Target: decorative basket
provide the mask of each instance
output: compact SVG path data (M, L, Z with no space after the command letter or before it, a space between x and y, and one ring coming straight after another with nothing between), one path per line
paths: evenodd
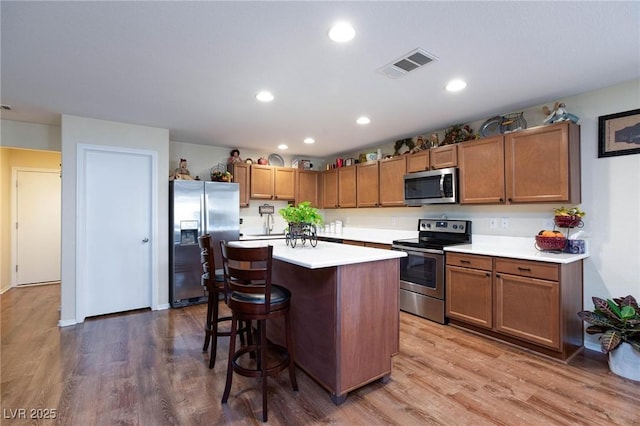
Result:
M537 235L535 237L536 242L535 245L538 250L545 250L562 251L565 246L567 241L565 237L553 237Z
M582 227L583 223L580 216L562 216L556 215L554 218L555 225L562 228L567 228Z

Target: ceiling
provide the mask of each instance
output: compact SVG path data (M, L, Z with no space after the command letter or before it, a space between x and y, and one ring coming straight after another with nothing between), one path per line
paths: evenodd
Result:
M2 118L41 123L59 123L61 113L169 129L173 141L274 152L282 142L290 146L286 154L324 157L385 143L466 122L503 114L640 77L640 2L479 2L268 2L17 2L1 1L1 103L10 105L13 111L2 111ZM436 56L438 60L395 80L376 71L418 47ZM338 20L349 20L357 31L353 42L337 45L327 37L328 28ZM443 89L451 78L462 78L469 84L465 90L452 94ZM275 100L267 105L256 101L255 94L264 88L274 92ZM359 126L354 121L363 114L372 118L368 126ZM304 137L315 137L315 145L303 145Z

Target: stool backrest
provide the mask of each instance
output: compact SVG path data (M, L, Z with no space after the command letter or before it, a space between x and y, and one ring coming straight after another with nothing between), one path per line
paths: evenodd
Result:
M225 283L225 292L235 292L260 296L255 299L260 300L264 296L264 313L268 312L270 304L272 260L273 246L253 247L235 247L227 245L226 241L221 241L221 250Z
M210 234L204 234L198 238L198 242L201 250L200 253L200 257L203 271L202 278L202 285L207 286L205 285L209 284L204 281L209 280L211 274L215 274L214 252L211 246L211 238Z

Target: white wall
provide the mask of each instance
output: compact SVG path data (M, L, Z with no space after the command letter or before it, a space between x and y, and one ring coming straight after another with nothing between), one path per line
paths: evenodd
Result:
M591 297L617 297L631 294L640 299L640 154L602 158L597 157L599 116L640 108L640 80L635 80L627 83L559 100L565 103L568 111L580 117L581 134L582 210L586 211L584 231L590 236L589 240L591 255L584 263L584 309L593 308ZM325 219L329 221L340 219L348 226L399 229L416 229L418 218L437 217L444 214L451 218L467 218L473 220L473 234L509 235L531 237L544 227L544 221L552 218L554 209L558 204L515 206L426 206L414 208L397 208L325 210ZM530 128L541 123L543 117L540 104L524 112ZM509 229L489 229L490 217L509 217ZM599 351L598 336L585 335L585 346ZM476 132L483 121L471 125ZM392 152L393 143L384 146ZM552 99L546 105L551 106L557 99Z
M157 167L159 179L169 174L169 130L66 115L62 115L62 207L62 214L61 314L60 325L70 325L76 323L76 194L77 172L76 168L77 144L116 146L148 150L157 152ZM159 184L157 196L157 208L158 216L156 220L158 240L156 244L157 254L157 297L156 304L161 307L168 306L168 247L169 236L167 211L168 201L168 185Z
M61 140L60 127L57 126L33 123L29 123L3 119L0 122L0 146L9 147L23 148L61 152Z

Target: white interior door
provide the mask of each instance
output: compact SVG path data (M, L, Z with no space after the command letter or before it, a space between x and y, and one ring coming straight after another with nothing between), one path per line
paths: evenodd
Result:
M16 170L16 258L16 284L20 285L56 281L60 281L60 253L61 205L61 186L59 170L20 169Z
M78 211L79 221L84 229L79 229L81 273L79 274L83 317L112 313L151 306L152 282L151 263L152 207L152 156L133 152L89 149L84 151L82 187Z

